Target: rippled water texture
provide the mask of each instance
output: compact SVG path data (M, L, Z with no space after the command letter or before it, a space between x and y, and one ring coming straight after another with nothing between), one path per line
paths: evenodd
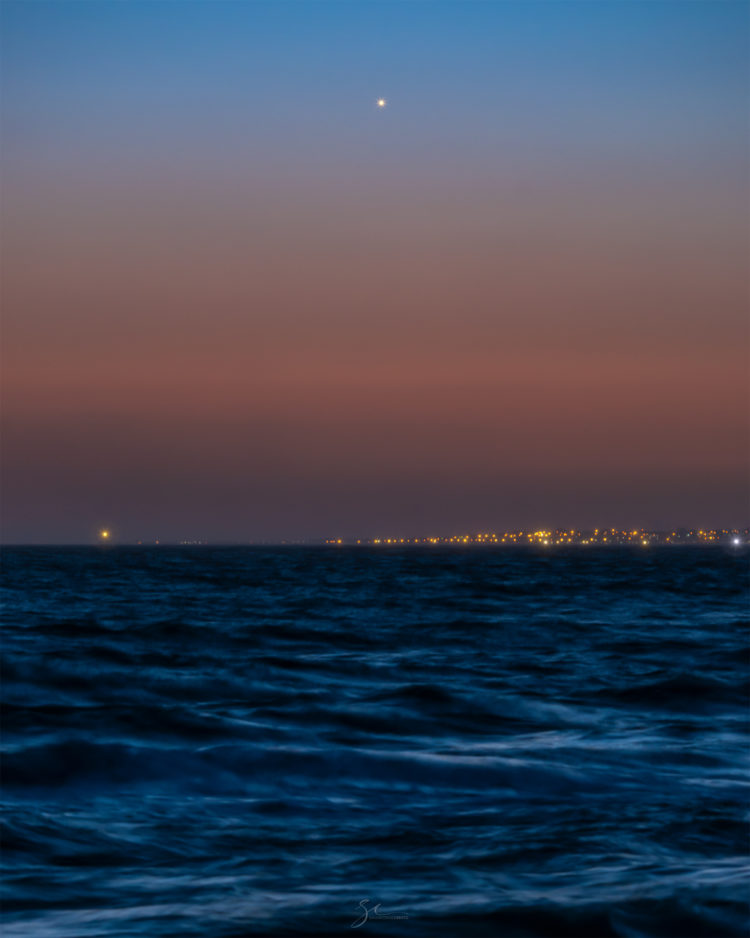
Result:
M29 549L4 550L4 786L5 938L116 935L202 936L375 934L401 936L745 936L748 932L748 554L698 549L532 553L481 550L255 549Z

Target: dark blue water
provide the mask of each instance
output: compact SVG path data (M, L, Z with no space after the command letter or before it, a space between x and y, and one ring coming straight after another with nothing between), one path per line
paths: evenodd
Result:
M545 554L485 550L249 549L35 549L4 550L4 936L200 936L372 934L402 936L745 936L748 931L748 554L712 549L576 551Z

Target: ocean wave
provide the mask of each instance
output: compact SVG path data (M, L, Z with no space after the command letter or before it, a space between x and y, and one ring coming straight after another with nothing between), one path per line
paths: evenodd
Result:
M351 933L361 899L410 916L365 925L372 932L414 938L443 935L576 936L746 935L750 921L747 905L747 563L717 551L532 553L508 551L92 550L6 550L3 686L5 937L330 935Z

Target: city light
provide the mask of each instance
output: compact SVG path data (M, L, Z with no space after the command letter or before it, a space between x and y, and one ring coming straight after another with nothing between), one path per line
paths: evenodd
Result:
M421 534L409 537L399 534L383 535L373 538L360 538L353 542L339 537L326 539L325 544L341 546L355 543L361 546L457 546L554 547L582 547L601 546L606 548L631 545L640 547L729 545L738 548L750 538L750 528L740 529L683 529L663 531L640 529L622 530L612 527L586 530L551 528L529 531L519 530L494 532L486 530L476 533L465 532L449 535Z

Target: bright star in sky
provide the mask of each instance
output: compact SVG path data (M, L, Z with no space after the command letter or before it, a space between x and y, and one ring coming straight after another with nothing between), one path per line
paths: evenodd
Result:
M385 108L386 104L386 99L382 98L377 99L377 104L378 108Z

